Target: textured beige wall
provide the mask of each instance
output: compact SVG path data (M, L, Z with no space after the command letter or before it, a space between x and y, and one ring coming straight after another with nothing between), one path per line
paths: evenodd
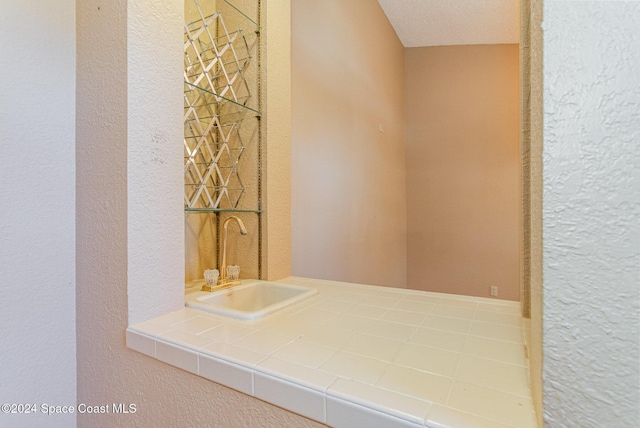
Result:
M543 72L542 51L543 47L542 28L542 0L533 0L531 4L530 31L530 68L530 83L531 87L530 112L530 191L530 267L531 345L529 350L532 393L537 416L540 426L542 426L542 371L543 359L542 336L542 191L543 111Z
M303 276L400 287L406 287L406 211L403 86L403 48L378 3L370 0L297 0L292 2L292 215L293 274Z
M0 355L0 403L33 404L41 411L40 403L73 405L76 399L75 276L76 247L75 242L75 71L76 65L75 0L55 0L43 2L4 1L0 2L0 128L0 305L0 329L2 336ZM48 415L40 411L26 413L0 414L0 427L32 427L69 428L75 426L75 414Z
M268 26L263 35L262 43L267 45L266 56L263 60L263 100L262 107L264 111L263 124L263 162L265 166L262 194L265 211L263 215L263 251L262 256L263 278L275 280L291 275L292 257L291 206L291 92L291 0L271 0L262 2L263 9L263 24Z
M521 255L520 271L521 277L520 292L522 313L524 317L530 318L530 297L531 293L530 286L531 224L530 189L531 185L530 180L531 110L531 48L530 21L531 7L530 0L522 0L520 9L521 15L520 65L521 81L520 90L521 107L520 126L520 142L522 165L522 192Z
M129 350L125 346L125 329L128 323L127 273L133 260L128 257L127 215L127 146L137 142L128 140L127 107L127 22L136 21L126 14L132 10L144 10L150 15L157 13L170 23L171 31L182 24L177 1L151 0L101 2L93 0L77 3L77 158L77 307L76 311L78 403L101 405L112 403L136 403L138 411L134 414L78 415L78 425L82 427L201 426L247 427L251 426L298 427L320 426L314 422ZM164 250L175 266L181 267L183 262L174 250L183 246L180 240ZM171 192L182 193L182 176L171 177ZM158 202L147 199L147 207L152 211ZM288 5L283 2L277 6L285 8L284 16L288 16ZM174 49L170 46L156 44L155 49ZM158 224L156 231L163 234L163 224ZM179 111L175 126L181 128ZM180 54L174 59L181 65ZM177 80L178 96L181 85ZM182 283L174 286L182 290ZM144 169L144 163L135 166ZM175 102L180 106L180 96Z
M168 101L182 99L184 91L174 83L184 77L184 65L175 61L175 57L182 57L183 49L177 40L183 40L183 21L184 8L182 0L133 0L128 2L126 39L127 47L126 80L118 83L127 87L126 111L127 115L126 177L127 247L127 287L129 323L137 323L179 309L183 304L184 288L178 285L184 281L184 263L176 263L176 258L184 261L184 234L183 183L178 177L183 176L183 162L184 148L176 142L184 139L184 128L175 125L182 122L184 112L182 104Z
M542 190L543 337L544 421L550 427L569 425L579 427L640 427L640 191L640 86L637 81L640 73L640 1L544 1L544 91L542 95L544 104Z
M405 58L407 131L408 257L408 288L489 297L490 286L499 286L499 298L513 300L519 299L520 180L519 123L519 64L518 45L498 45L449 46L407 49Z

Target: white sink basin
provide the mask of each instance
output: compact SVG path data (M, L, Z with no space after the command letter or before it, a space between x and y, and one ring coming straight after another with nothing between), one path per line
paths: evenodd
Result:
M242 319L257 319L313 296L319 292L315 288L269 282L253 280L239 285L213 292L198 292L187 294L185 298L186 306L230 317Z

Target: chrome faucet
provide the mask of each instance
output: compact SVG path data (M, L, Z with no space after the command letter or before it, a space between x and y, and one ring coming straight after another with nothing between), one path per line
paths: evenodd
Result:
M240 233L243 235L247 235L247 231L241 219L235 216L231 216L225 220L223 224L222 254L220 269L220 277L218 283L221 286L228 285L232 285L238 281L229 280L227 277L227 273L226 254L227 244L228 224L233 220L237 223L240 229Z

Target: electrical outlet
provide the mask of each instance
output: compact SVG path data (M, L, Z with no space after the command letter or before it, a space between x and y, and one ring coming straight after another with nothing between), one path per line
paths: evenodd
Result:
M490 289L490 295L494 297L497 297L498 295L498 287L496 286L491 286Z

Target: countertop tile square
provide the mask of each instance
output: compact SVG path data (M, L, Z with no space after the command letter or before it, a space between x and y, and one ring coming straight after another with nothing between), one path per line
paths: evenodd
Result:
M167 332L159 334L157 337L162 340L167 341L173 342L178 344L192 349L197 350L205 346L214 342L214 340L209 338L204 337L182 330L172 330Z
M312 306L303 309L292 314L284 319L291 320L298 320L301 316L305 318L304 319L314 323L316 327L326 323L337 315L335 312L323 310L314 306Z
M423 322L427 315L422 313L404 310L396 309L388 309L380 318L384 320L405 324L416 326L420 325Z
M369 384L374 384L383 374L388 364L376 359L341 351L337 353L319 368L324 371L344 378L357 380Z
M402 300L407 299L411 300L410 290L402 288L380 287L383 288L379 294L380 296Z
M409 368L396 365L390 365L380 380L375 385L386 389L411 396L419 399L442 404L445 404L453 381L449 378Z
M330 426L336 428L367 428L371 427L398 428L421 428L423 424L417 424L359 405L333 397L327 397L326 406L326 423Z
M379 318L387 311L387 307L374 306L362 304L357 304L350 308L349 313L353 315L369 318Z
M325 423L326 407L324 393L307 388L291 382L285 381L263 373L256 372L254 379L254 396L258 398L282 407L306 417Z
M220 321L205 317L201 316L197 316L178 323L176 323L171 326L175 329L187 331L194 334L198 334L204 331L223 324Z
M353 315L349 314L340 314L330 321L323 325L333 329L341 329L348 330L354 332L362 332L368 329L373 319Z
M146 335L140 333L129 329L126 329L126 346L129 348L153 358L155 358L155 339Z
M421 325L428 328L443 330L459 333L467 334L470 330L472 324L471 320L461 318L430 314L426 316Z
M460 362L458 370L456 374L456 380L501 390L508 393L529 397L531 394L528 383L528 372L525 367L477 357L469 355L463 355Z
M257 353L269 355L289 343L296 339L293 337L268 331L261 330L254 333L252 333L233 343L236 346L244 348L253 351Z
M452 378L456 371L461 354L459 353L426 346L408 343L404 345L394 360L394 364L429 372L438 375Z
M149 320L129 326L129 330L135 331L146 334L152 336L156 336L161 333L172 330L171 324L167 323L161 323L156 321L156 319Z
M334 299L349 302L356 303L360 302L366 298L367 296L366 294L356 293L345 291L341 292L339 292L334 294L332 297Z
M426 426L430 428L465 428L469 427L478 428L509 428L508 426L473 415L452 409L437 404L432 406L431 410L427 417Z
M237 390L249 395L253 395L253 374L251 369L215 358L200 354L199 357L199 375Z
M257 371L265 373L272 376L278 377L290 382L297 383L305 387L322 392L325 392L329 386L335 382L337 378L335 375L327 373L297 364L274 357L271 357L258 364L255 368Z
M253 367L258 363L268 357L266 354L259 353L242 348L226 343L216 342L204 347L205 348L200 349L200 353L206 355L222 359L246 367Z
M323 364L338 351L338 349L324 346L317 343L300 339L290 343L274 353L272 356L308 367L316 368Z
M342 348L342 350L372 358L390 362L392 361L403 346L405 342L364 334L355 334L351 341Z
M475 319L477 321L482 321L486 322L503 324L508 325L515 327L521 327L522 317L516 314L505 313L503 312L489 311L479 310L476 312Z
M474 301L460 299L448 298L442 298L438 304L450 306L469 308L472 309L477 309L478 305L478 303Z
M420 292L417 290L407 290L404 299L412 301L422 302L426 303L437 304L440 302L441 298L442 297L436 296L432 293L428 293ZM413 291L414 292L409 294L409 291Z
M301 336L317 327L317 322L311 318L307 318L304 314L300 314L294 318L289 317L276 319L263 329L277 334L282 334L293 337Z
M474 319L475 315L476 309L473 308L463 307L450 306L438 304L432 309L430 313L434 315L441 315L450 317L454 317L471 320Z
M522 366L526 366L526 361L524 353L524 344L509 342L476 336L469 336L464 349L465 354L504 362Z
M323 299L311 306L318 309L326 310L325 311L342 313L347 311L356 303L349 301L338 300L328 299Z
M377 387L346 379L340 378L327 390L327 395L341 398L356 404L396 416L414 423L421 424L427 412L431 407L431 403Z
M476 385L456 381L453 386L449 400L447 404L452 408L516 428L535 428L537 424L535 420L531 399Z
M403 341L407 341L413 336L417 329L417 327L410 325L402 324L384 320L369 320L365 327L360 329L360 332L385 338Z
M478 310L499 312L516 315L520 316L521 310L518 302L503 301L499 303L478 303Z
M216 341L227 343L234 342L256 331L256 329L232 323L225 323L223 324L202 332L198 334L200 336L212 339Z
M421 301L407 300L401 300L392 308L395 309L404 310L408 311L417 312L423 314L428 314L438 306L435 304Z
M346 330L330 325L324 324L310 331L302 336L302 339L308 341L329 347L341 349L351 340L354 335L353 331Z
M476 321L475 320L469 333L472 335L507 341L517 343L523 343L523 335L522 328L509 326L500 324L491 323Z
M198 356L196 353L182 347L173 345L162 341L156 341L156 358L159 360L195 374L198 374Z
M378 295L379 296L368 296L359 303L363 304L381 307L385 307L389 308L394 306L401 301L397 298L395 298L382 296Z
M428 328L418 328L414 335L411 337L410 342L417 344L453 351L457 352L461 352L463 351L467 335L458 333Z

